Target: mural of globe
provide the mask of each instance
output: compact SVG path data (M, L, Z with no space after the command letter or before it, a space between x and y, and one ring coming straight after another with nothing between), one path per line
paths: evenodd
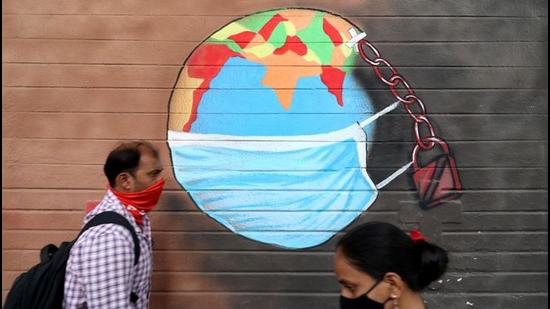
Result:
M348 225L374 202L378 193L366 170L367 138L374 131L373 107L367 94L353 73L360 58L352 43L353 35L362 31L342 17L323 11L311 9L278 9L249 15L226 25L202 42L189 56L180 72L170 100L168 139L176 179L189 194L200 209L233 232L257 241L291 249L305 248L322 244Z

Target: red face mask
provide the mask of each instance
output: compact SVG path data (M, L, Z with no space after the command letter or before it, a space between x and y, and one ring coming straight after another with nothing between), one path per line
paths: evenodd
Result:
M162 178L156 182L149 187L144 190L137 192L132 192L126 193L117 191L112 188L110 189L113 193L122 203L133 216L138 224L142 224L143 220L142 212L146 213L152 210L157 204L159 199L165 183Z

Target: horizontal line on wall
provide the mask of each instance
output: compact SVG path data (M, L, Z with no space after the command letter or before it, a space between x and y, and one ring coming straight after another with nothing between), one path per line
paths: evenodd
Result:
M103 66L116 66L139 67L182 67L182 64L172 64L150 63L102 63L84 62L80 63L62 62L29 62L7 61L3 61L2 64L34 65L58 65ZM457 68L498 68L507 69L511 68L518 69L529 69L533 68L538 69L542 69L546 67L542 65L538 66L525 66L520 65L516 66L510 65L442 65L430 66L400 65L395 66L399 68L419 68L434 69ZM346 65L336 66L337 67L371 68L369 64L365 63L364 65L352 65L344 66ZM292 65L269 65L269 67L310 67L312 66L298 65ZM221 67L218 65L187 65L187 67ZM254 67L255 65L246 66L232 65L226 65L223 67ZM258 64L258 66L263 66L265 65Z
M487 19L536 19L549 16L544 14L538 15L482 15L445 15L441 14L429 15L401 15L371 14L348 14L344 15L347 18L360 18L383 19L401 19L405 18L410 19L450 19L476 19L480 18ZM2 16L90 16L99 17L103 16L108 17L228 17L241 18L250 14L235 15L237 14L132 14L110 13L38 13L7 13L2 13ZM254 16L265 16L269 14L254 14ZM294 17L301 17L297 13Z
M342 230L323 230L319 231L307 230L290 230L286 231L282 230L263 230L250 229L238 231L241 232L251 232L274 233L336 233ZM65 232L78 231L72 228L62 228L50 229L38 228L34 229L28 228L11 228L10 231L43 231L45 230L50 231ZM508 229L504 230L492 229L489 230L496 233L500 232L515 231L519 233L522 232L545 232L548 230L543 228L537 229L523 228L519 228L515 230ZM443 230L452 232L461 231L479 231L479 229L469 228L470 229L459 230L448 228L454 225L462 225L462 223L454 223L451 222L443 224ZM220 226L219 228L211 228L203 230L193 229L193 232L198 233L205 233L226 230L225 228ZM163 229L154 225L153 226L153 230L160 232L167 232L178 233L183 232L186 230L170 229ZM418 224L418 222L406 222L402 224ZM85 213L83 208L81 214L83 220L85 215ZM27 212L44 212L37 210L30 210ZM374 214L363 210L363 214ZM513 252L524 252L521 250L517 251L510 251ZM491 252L489 249L482 252ZM201 215L207 216L208 214L205 213ZM394 213L390 215L396 215L399 213ZM479 235L483 236L483 232ZM208 218L209 221L212 218Z
M236 234L248 232L270 233L286 234L287 233L309 233L313 234L318 233L330 233L332 234L341 231L336 229L332 230L327 229L314 231L310 230L290 230L286 231L280 230L267 230L247 229L237 231ZM40 231L47 230L49 229L43 228L36 228L38 229L34 229L35 230ZM23 230L33 230L33 229L23 228L20 229ZM13 229L11 230L15 231L18 229ZM168 251L166 250L159 250L162 251ZM156 231L160 231L162 230L158 230Z
M314 246L313 248L296 250L288 249L289 250L281 249L264 250L252 249L235 249L229 250L225 249L223 250L211 249L207 250L203 249L202 250L192 249L154 249L153 252L174 253L187 253L210 254L214 253L225 254L245 254L250 255L259 254L282 255L320 255L325 256L334 254L334 250L316 250ZM456 251L446 251L450 254L457 255L470 255L474 256L493 255L531 255L536 254L543 255L548 253L544 251L523 250L523 251L479 251L474 252ZM39 249L2 249L3 252L35 252ZM41 232L45 230L37 230ZM154 228L152 233L155 233ZM71 239L67 239L68 242Z
M3 192L4 191L69 191L92 192L105 191L105 187L95 188L61 188L39 187L30 188L10 187L2 187ZM463 192L468 193L548 193L548 188L521 188L519 189L484 189L480 190L472 189L464 189ZM416 192L413 190L388 190L384 189L382 194L409 194ZM311 189L307 190L293 190L295 191L318 192L330 192L334 191L347 192L362 192L362 190L318 190ZM234 189L231 191L248 192L258 192L273 191L275 190L256 189L252 190ZM178 193L183 191L180 189L164 189L163 192ZM213 191L211 190L192 190L191 192ZM284 190L286 193L288 190Z
M495 233L504 232L519 232L517 233L524 232L534 232L538 233L539 232L543 233L548 231L547 228L537 229L523 228L515 230L510 230L509 228L507 229L501 229L503 230L495 229L491 229L491 231ZM453 223L449 222L449 223L444 224L444 228L445 232L459 233L460 232L465 230L463 230L450 228ZM470 229L467 231L473 231L477 232L481 229ZM461 223L454 223L455 227L457 225L461 225ZM483 231L482 233L479 235L483 235ZM519 251L517 252L521 252L523 251ZM489 252L491 251L486 251Z
M408 45L412 44L417 45L452 45L456 44L461 45L480 45L488 43L492 45L499 44L506 45L512 43L523 43L527 44L536 43L544 43L547 41L527 41L523 40L497 41L407 41L401 40L403 41L378 41L375 43L382 45ZM110 41L133 42L156 42L160 41L163 42L186 43L195 43L199 44L203 42L202 40L194 40L190 41L184 40L168 40L122 39L102 39L80 38L37 38L15 37L1 37L7 41L14 40L19 40L23 41L28 40L41 41L47 41L49 42L57 40L62 41ZM317 43L332 44L331 42L323 41L316 42L312 41L308 41L307 43Z
M455 143L470 143L474 144L485 143L497 143L501 142L506 143L512 143L518 141L514 139L488 140L459 140L446 138L445 141L449 142L451 147ZM93 138L81 138L80 141L111 141L118 142L135 140L140 138L115 138L111 139L99 138L101 139ZM57 138L53 139L51 138L31 137L9 137L10 139L15 140L63 140L65 141L74 140L74 138ZM414 141L385 141L375 142L379 145L386 144L396 144L409 145L414 146ZM546 143L546 141L542 141L536 138L531 139L525 139L520 142L528 143L537 142ZM166 139L158 139L148 138L147 141L152 142L166 142ZM377 145L370 142L367 143L371 145ZM4 140L8 139L8 137L3 137ZM287 142L289 141L282 140L280 142ZM274 141L268 141L271 142L276 142Z
M285 251L277 250L250 250L244 251L240 249L232 250L163 250L153 249L154 252L176 252L199 253L209 253L207 254L216 253L230 254L237 253L252 254L256 254L260 253L262 254L266 253L272 255L303 255L307 256L316 255L331 255L335 252L331 251L302 251L308 249L294 250L290 250ZM2 249L3 252L35 252L40 250L34 249Z
M237 213L242 212L252 213L271 212L279 212L283 213L294 212L335 212L357 212L362 210L321 210L317 211L299 210L281 210L277 209L269 210L250 210L209 210L208 213L214 213L218 212L229 213L233 212ZM7 209L3 208L1 212L20 213L24 212L27 213L35 212L42 213L48 213L52 212L57 213L81 213L83 210L77 210L73 209L69 210L53 209L45 209L25 210ZM157 212L159 213L168 214L166 213L177 214L185 214L189 215L199 213L199 211L183 211L166 210ZM375 212L378 214L395 214L399 211L385 211L379 210ZM303 232L312 232L309 230L303 230ZM301 230L293 230L293 232L299 231Z
M10 207L8 206L3 208L3 210L8 211L21 211L19 212L27 211L72 211L80 213L84 210L84 208L80 209L52 208L22 208ZM197 208L195 209L187 209L175 210L157 209L154 213L164 214L165 213L204 213L204 211ZM392 210L388 210L368 209L368 213L383 214L395 214L399 213L399 209ZM539 210L527 211L520 209L516 210L505 211L508 214L531 214L536 212L540 212L547 213ZM485 211L479 211L471 212L463 211L462 213L468 214L475 213L484 215L493 214L498 214L498 210L496 211L489 210ZM287 212L299 212L299 210L274 210L272 211ZM543 233L541 232L526 232L527 235ZM457 234L462 234L458 231L456 232L449 232L449 235L454 233ZM464 232L464 235L468 233L475 234L479 232ZM240 210L247 212L253 212L253 210ZM497 234L506 233L502 231L500 232L494 232ZM488 232L483 232L483 235L491 234ZM510 234L519 234L516 232L510 232ZM417 203L419 201L415 200L411 202ZM217 212L212 210L211 210L208 212ZM183 189L180 193L184 194ZM230 212L228 211L221 211L224 212ZM356 212L354 211L347 211L350 212ZM547 232L543 232L545 234Z
M545 144L549 143L547 139L531 139L527 140L508 139L506 140L454 140L454 143L469 144L492 143L498 144L505 143L519 143L517 144L526 143L532 144L530 143L540 142L541 144ZM69 142L81 142L83 139L55 137L57 138L43 137L2 137L2 140L7 141L31 141L35 140L44 141L60 141L58 140ZM405 144L405 145L414 144L414 141L367 141L367 144L375 145L379 145L396 144L396 145ZM96 142L103 142L122 141L122 139L118 139L114 138L113 139L103 138L97 138L93 139L87 139ZM168 141L165 139L147 139L147 141L156 142L160 142L165 143ZM534 114L533 115L546 116L549 114ZM500 114L494 114L494 116L500 116ZM133 140L128 138L123 140Z
M75 38L53 37L29 37L7 36L2 36L2 39L14 39L37 40L67 40L72 41L76 40L91 41L121 41L144 42L171 42L194 43L199 44L203 42L202 40L180 40L158 39L139 39L109 38ZM424 41L417 41L419 40L411 41L401 40L397 41L391 40L379 40L372 43L401 43L405 44L412 43L410 44L431 43L500 43L545 43L545 40L497 40L493 41L481 40L470 40L458 41L454 40L446 41L439 41L441 40L431 41L428 40ZM310 43L316 43L314 42L307 42Z
M529 212L529 210L515 209L507 209L506 211L500 210L492 210L488 209L490 210L472 210L470 211L464 210L463 213L476 214L489 214L499 212L504 212L512 214L516 214L522 212ZM533 210L533 212L542 212L547 213L547 211L537 210ZM463 194L465 191L467 190L463 190Z
M201 232L193 231L156 231L153 227L153 233L157 234L170 234L193 235L232 235L236 233L227 230L219 231L199 231ZM77 232L81 229L71 229L55 230L33 229L2 229L3 232L16 232L24 234L29 232L30 234L38 232L50 233L61 232ZM345 232L338 232L334 235L340 235ZM21 250L25 250L23 247ZM12 250L17 250L16 248Z
M275 295L273 293L280 293L281 295L290 296L303 295L298 292L291 290L275 292L264 291L260 289L256 290L251 290L241 293L254 293L257 295L264 294ZM166 293L186 293L193 294L197 292L200 293L216 293L216 290L206 290L202 290L190 291L166 291L162 290L152 291L152 294L159 293L157 294ZM460 296L465 298L465 294L475 298L477 296L481 293L476 291L471 292L469 291L465 291L461 292ZM323 292L323 289L319 290L315 290L310 292L304 292L310 294L317 293L325 293L325 296L332 292ZM507 292L506 295L511 295L515 296L520 293L516 293L512 290L504 290ZM430 295L430 294L440 296L441 294L436 290L433 292L425 292L425 294ZM445 295L453 293L445 292ZM332 290L338 291L337 287ZM544 291L544 289L542 288L539 290ZM335 284L337 279L334 279ZM531 293L537 293L536 291ZM239 293L238 291L234 293Z
M276 275L295 276L310 275L314 276L316 275L320 276L331 275L334 273L331 271L294 271L285 272L283 271L275 271L271 272L267 271L239 271L241 272L229 271L226 272L222 271L154 271L154 274L178 274L201 275ZM12 270L7 270L6 273L18 273L18 271Z
M360 167L351 167L343 169L308 170L308 169L299 170L293 169L295 170L260 170L226 169L193 168L185 168L189 171L222 171L243 172L258 173L256 172L269 173L287 173L291 172L295 173L324 172L335 172L343 170L353 170L364 169ZM542 171L546 170L546 166L535 167L531 166L512 166L492 167L458 166L458 171L469 170L485 170L483 171L492 170L519 170ZM103 163L93 164L59 163L21 163L5 161L5 163L9 163L9 167L18 166L49 166L54 167L77 166L95 166L100 167L104 165ZM367 167L367 171L392 169L395 166L378 166L374 167ZM203 190L205 191L237 191L234 189L220 189L218 190ZM170 165L164 165L165 168L173 168L174 166ZM373 191L371 190L357 190L360 191ZM311 191L309 190L296 190L299 191ZM337 192L342 190L333 190ZM194 190L197 191L203 191L201 190ZM179 167L183 166L175 166Z
M235 172L258 173L300 173L323 172L331 173L332 172L355 170L362 170L365 168L359 166L334 169L294 169L290 170L280 169L238 169L216 168L201 168L182 166L175 166L178 168L185 167L186 172L201 171L228 171ZM506 170L546 170L546 165L530 165L526 166L518 165L507 165L487 167L483 166L475 166L459 166L458 170ZM18 166L40 166L63 167L72 166L103 167L105 163L21 163L16 159L13 160L7 159L3 161L11 167ZM383 170L395 168L399 168L392 165L367 166L367 171L378 170L383 169ZM171 165L164 165L165 168L173 169L175 167ZM230 189L222 189L224 192Z
M25 86L19 85L15 86L9 85L2 85L3 88L22 88L45 89L112 89L143 90L173 90L173 87L98 87L92 86L88 87L78 86ZM449 91L454 91L461 90L465 91L476 90L491 90L500 91L504 90L511 91L524 91L528 90L535 91L542 91L547 89L545 88L512 88L508 87L504 88L425 88L415 87L415 90L425 91L426 90ZM223 90L262 90L266 88L210 88L208 89ZM279 90L322 90L326 91L326 88L276 88ZM390 91L382 88L348 88L353 89L373 91ZM178 89L184 89L193 90L197 88L175 88ZM334 89L340 89L339 87Z
M318 296L339 297L340 293L325 293L311 292L313 293L301 292L202 292L198 291L196 292L152 292L152 294L161 295L174 295L181 294L185 295L194 294L206 294L229 295L240 295L244 296L248 295L271 296L313 296L320 297ZM548 296L548 292L509 292L509 291L500 293L496 292L495 293L477 292L450 292L446 291L444 295L437 295L438 292L431 292L427 291L426 294L435 294L440 297L455 296L466 298L469 296L490 296L494 297L511 296L515 297L518 296Z
M462 236L466 235L493 236L524 236L543 235L547 235L548 231L544 230L538 231L526 231L522 230L514 231L484 231L480 233L472 231L456 232L448 232L444 229L440 236L448 236L455 235ZM157 231L153 225L153 232L157 235L216 235L234 235L235 233L227 230L213 231ZM48 233L71 232L77 232L81 229L61 229L57 230L29 229L13 229L9 228L7 229L2 229L3 232L17 232L23 234L28 233L32 234L38 231L48 234ZM491 254L494 252L486 251L481 252L477 251L473 252L461 251L450 251L456 254L465 255L470 255ZM509 251L508 254L548 254L548 251L530 251L526 252L522 251ZM340 231L333 234L336 236L343 235L345 231ZM375 213L379 214L381 212L371 211L369 209L369 213ZM80 212L84 218L84 209L77 212ZM506 252L498 251L498 253L506 254Z
M14 228L10 229L2 229L2 231L8 231L17 232L21 231L38 232L36 231L45 232L45 231L52 232L77 232L81 230L71 229L37 229L33 228L29 229L30 228L12 229ZM7 251L12 250L17 251L15 250L24 251L32 251L32 249L26 249L22 248L24 249L2 249ZM83 219L85 214L85 213L83 211L82 216ZM69 241L72 239L68 239L65 241ZM85 209L81 210L84 211L84 210Z
M300 292L255 292L251 291L243 292L215 291L208 292L202 291L192 291L160 292L152 291L151 295L167 296L182 295L218 295L241 296L280 296L284 297L291 296L322 297L326 297L332 299L337 299L340 295L340 293ZM450 292L446 291L444 295L436 291L434 292L426 291L425 295L434 295L438 297L444 298L456 296L456 297L465 298L469 296L476 297L504 297L502 296L511 297L545 296L549 296L547 292L510 292L508 291L499 293L471 292ZM6 293L8 290L4 288L3 292Z
M135 112L131 111L125 112L117 111L113 112L105 111L8 111L4 110L3 114L29 114L33 115L48 114L48 115L55 114L84 115L122 115L163 116L168 117L173 114L166 112ZM268 112L262 113L214 113L213 112L196 114L188 113L179 113L176 115L248 115L252 116L263 115L282 115L286 116L291 115L317 115L321 116L356 115L372 115L372 113L297 113L293 112L285 113L272 113ZM444 113L436 112L429 112L427 115L428 117L433 115L449 117L465 117L504 116L522 116L526 115L547 116L548 112L542 113L496 113L492 112L482 113L462 113L448 112ZM405 116L409 114L405 111L395 111L390 114L386 114L385 117L390 116Z
M216 171L221 172L225 171L253 173L292 173L329 172L334 172L356 170L363 170L365 167L354 166L332 169L294 169L290 170L286 169L239 169L217 168L204 168L184 166L174 166L166 164L163 166L168 169L180 168L185 167L186 172L201 171ZM505 165L496 165L489 167L479 165L458 166L459 171L462 170L515 170L519 169L536 170L542 170L548 167L542 163L539 165L515 165L511 164ZM30 162L22 163L15 159L11 160L7 159L3 162L11 167L18 166L33 166L64 167L71 166L94 167L103 167L104 163L34 163ZM367 171L378 170L396 169L400 166L390 165L380 165L366 167ZM221 189L220 190L226 191L230 189ZM404 160L402 164L407 163Z
M285 272L281 271L265 272L260 271L256 272L252 271L248 272L213 272L203 271L199 272L173 271L155 271L154 274L177 274L181 273L188 274L210 274L233 275L246 275L250 274L259 275L280 275L291 276L314 275L322 276L329 275L331 276L335 274L331 271L322 272L314 271L310 272L306 271L293 271ZM521 274L530 275L547 274L546 272L538 271L528 271L506 272L493 271L489 272L469 271L467 272L446 272L445 275L462 276L467 277L471 275L484 275L488 274L505 275L517 275Z
M473 252L461 251L447 251L455 256L466 255L478 256L487 255L527 255L525 256L534 255L548 255L547 251L528 250L525 250L521 251L477 251Z
M325 249L321 250L313 248L296 250L289 249L285 251L281 251L285 249L271 249L273 250L265 249L261 250L255 249L240 248L219 250L217 249L191 249L187 248L183 249L159 249L155 248L153 252L172 253L208 254L214 254L216 253L223 254L298 254L307 253L307 255L330 255L334 254L334 249ZM492 256L496 255L501 256L509 255L514 256L532 256L534 255L545 256L549 255L547 251L535 251L531 250L511 251L477 251L473 252L463 251L455 251L449 250L446 252L454 256L471 256L472 258L486 256ZM8 249L1 249L6 252L35 252L40 249L16 248L12 248ZM167 233L163 231L156 231L153 228L153 234L162 233ZM47 233L48 232L52 232L52 230L33 230ZM334 237L342 234L345 232L338 232ZM185 232L170 232L173 233L185 234ZM76 233L80 230L73 230L69 231ZM5 231L18 231L16 230L2 230ZM243 236L235 234L238 238ZM69 241L73 239L67 239L63 241ZM198 234L205 232L197 232Z
M548 234L548 231L522 231L524 230L518 231L487 231L481 230L481 232L477 231L453 231L455 232L445 230L441 232L441 235L543 235ZM523 212L528 213L527 211L522 211L523 214ZM547 212L543 212L541 213L547 214ZM534 211L533 213L536 212L540 212L538 211ZM464 214L467 211L463 211ZM515 212L509 212L512 214Z
M115 138L111 139L103 138L82 138L84 139L67 138L31 137L2 137L2 140L7 141L46 141L51 141L82 142L82 140L97 142L108 142L128 140L134 140L130 138L120 139ZM548 140L544 139L528 139L518 140L514 139L498 140L456 140L446 139L446 141L452 141L453 143L470 144L495 143L495 144L510 143L529 143L529 144L538 142L544 145L548 143ZM367 144L374 145L386 145L390 144L397 145L410 145L414 144L414 141L368 141ZM154 142L159 142L166 143L168 139L147 139L147 141ZM532 115L547 116L547 114L534 114Z
M18 88L25 89L23 88L40 89L88 89L111 90L147 90L156 91L173 90L173 87L92 87L70 86L18 86L2 85L2 88L12 88L16 89ZM548 88L469 88L420 88L416 87L415 90L428 91L462 92L512 92L523 91L546 92ZM208 89L225 90L263 90L266 88L210 88ZM389 92L389 89L377 88L372 89L370 88L354 88L358 90L366 90L374 92ZM298 90L322 90L326 91L326 88L298 88ZM295 88L277 88L280 89L295 90ZM192 90L197 88L176 88L179 89L187 89Z
M24 191L39 190L62 191L105 191L105 187L87 188L62 188L40 187L5 187L3 183L2 190ZM528 188L516 189L495 188L491 189L463 189L462 192L465 193L469 192L476 193L484 193L486 192L490 193L501 192L505 193L522 192L548 192L548 188ZM341 192L360 192L371 191L369 190L314 190L308 189L298 190L283 190L287 192L291 191L296 192L332 192L336 191ZM380 191L383 194L400 194L407 193L412 194L416 192L414 189L407 190L399 189L395 190L385 189ZM282 190L259 189L255 190L238 189L222 190L223 191L248 192L277 192ZM185 193L183 189L164 189L163 192ZM189 192L203 192L218 191L220 190L193 190Z
M504 211L500 210L483 210L467 211L465 210L461 213L472 214L478 214L482 215L491 214L500 214L500 212L505 212L509 214L517 214L525 212L531 212L528 210L516 209L513 209ZM548 213L547 211L537 210L533 210L533 212L543 212L547 214Z
M286 254L309 253L306 255L331 255L335 252L332 250L325 250L302 252L304 251L294 251L289 249L288 251L272 250L241 249L227 250L220 250L212 249L208 250L178 249L180 250L170 249L153 249L153 252L174 253L188 253L211 254L215 253L226 254L235 254L233 253L242 254ZM2 249L2 252L8 252L12 253L21 252L26 253L36 252L41 249L15 248L11 249ZM68 239L64 241L71 241L71 239Z
M95 67L106 66L111 67L115 66L126 67L172 67L179 68L183 66L182 64L160 64L116 63L70 63L48 62L1 62L4 64L18 65L31 66L39 65L44 66L91 66ZM541 65L539 66L479 66L457 65L446 65L428 66L424 65L420 66L408 65L399 65L395 67L402 69L412 68L421 69L464 69L483 69L487 68L508 70L506 69L536 69L542 71L545 67ZM245 65L216 65L202 64L200 65L185 65L188 67L213 67L217 68L224 67L242 68L265 67L263 64ZM282 64L280 65L269 65L269 67L280 67L287 68L291 67L296 68L303 68L316 67L312 65L302 65ZM365 63L362 65L339 65L333 67L342 68L356 68L367 69L371 66Z
M245 275L258 276L262 275L271 276L283 276L288 277L311 276L334 276L334 272L330 271L290 271L286 272L282 271L241 271L237 272L233 271L209 271L154 271L152 275L197 275L214 276L212 275L229 276L247 276ZM451 276L460 276L464 279L467 279L472 276L481 276L490 274L493 275L547 275L547 272L537 271L500 272L496 271L486 272L473 272L469 271L467 272L446 272L444 276L446 277ZM21 271L15 270L4 270L3 272L7 274L17 274ZM446 282L457 280L454 278ZM448 278L443 278L444 283Z
M152 291L151 294L154 295L211 295L209 294L218 295L226 295L247 296L251 295L262 296L309 296L322 297L324 296L333 298L338 296L341 294L335 293L331 293L313 292L309 293L305 292L259 292L252 291L242 292L220 291L188 291L166 292L158 292ZM508 292L503 294L509 295L510 293ZM7 292L6 288L3 292Z

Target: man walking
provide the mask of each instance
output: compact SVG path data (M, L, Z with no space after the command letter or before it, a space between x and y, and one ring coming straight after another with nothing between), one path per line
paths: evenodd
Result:
M104 166L104 172L109 182L109 187L102 201L85 216L84 223L88 222L98 214L109 211L122 215L133 227L139 243L139 260L135 263L134 239L130 230L118 224L104 224L92 227L83 233L71 249L66 269L63 308L99 308L103 309L116 308L148 308L151 285L152 261L152 246L150 221L147 213L156 206L165 183L161 176L162 168L158 152L149 142L135 141L121 144L109 153Z

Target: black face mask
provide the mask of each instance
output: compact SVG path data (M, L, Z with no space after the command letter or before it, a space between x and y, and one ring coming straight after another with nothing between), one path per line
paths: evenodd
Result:
M357 298L352 298L354 299L343 297L345 296L340 296L340 308L343 309L383 309L385 304L390 298L383 303L379 303L371 299L366 296L383 280L380 280L371 287L364 295Z

